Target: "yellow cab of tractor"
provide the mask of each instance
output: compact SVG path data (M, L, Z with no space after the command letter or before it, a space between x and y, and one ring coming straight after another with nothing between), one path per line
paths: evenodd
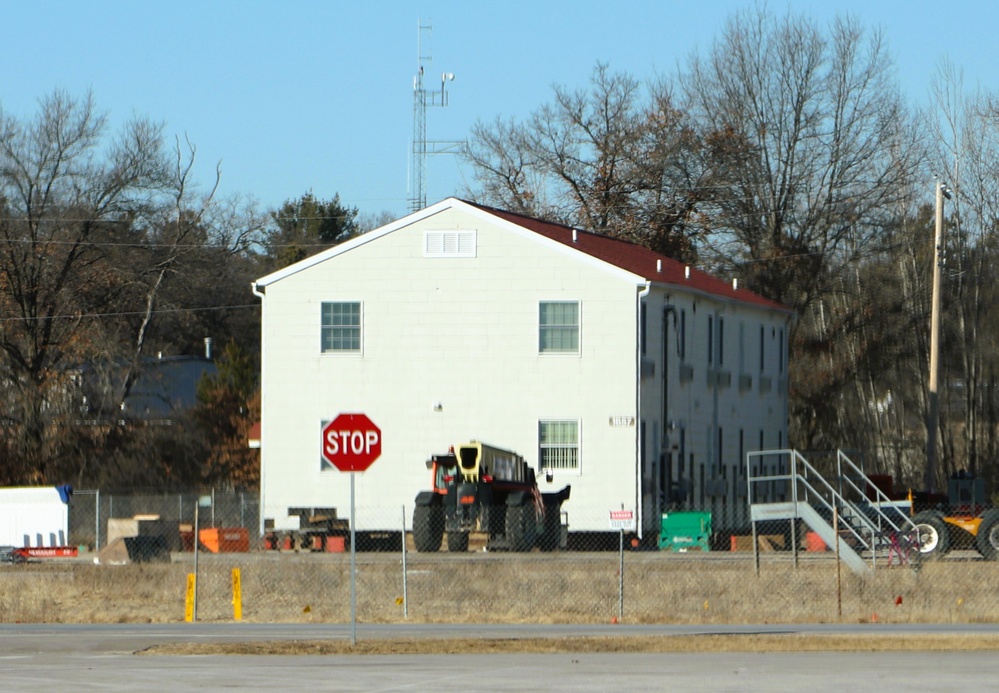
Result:
M447 453L434 454L425 462L432 479L431 489L417 493L413 517L413 539L416 550L423 552L439 551L445 536L449 552L468 552L470 535L476 533L485 535L485 550L530 551L535 548L547 551L563 548L562 504L569 499L570 485L557 492L540 492L535 471L520 454L475 440L470 442L449 446Z

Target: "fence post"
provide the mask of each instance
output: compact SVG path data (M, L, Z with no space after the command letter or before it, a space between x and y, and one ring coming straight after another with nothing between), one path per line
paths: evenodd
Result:
M199 523L199 510L200 502L195 504L194 513L194 543L193 566L194 572L192 610L192 622L197 622L198 572L198 563Z
M624 531L622 527L619 533L619 607L618 620L619 622L623 621L624 595Z
M98 488L96 492L95 509L95 552L100 551L100 492Z
M755 520L751 520L752 536L752 543L755 572L758 578L760 574L760 559L758 547L758 541L757 524Z
M839 619L842 619L842 593L841 570L841 561L839 539L839 529L838 504L834 502L833 509L833 522L835 553L835 559L837 571L837 612Z
M401 537L402 551L403 592L403 596L404 618L408 619L408 582L407 559L406 532L406 508L404 504L402 507L402 533Z

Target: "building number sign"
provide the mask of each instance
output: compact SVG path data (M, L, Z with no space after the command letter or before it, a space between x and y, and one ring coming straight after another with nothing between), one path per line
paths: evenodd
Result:
M635 424L635 416L612 416L609 420L609 425L612 427L633 427Z

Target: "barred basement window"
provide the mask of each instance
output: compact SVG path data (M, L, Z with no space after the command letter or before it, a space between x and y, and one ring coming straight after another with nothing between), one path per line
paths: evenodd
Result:
M541 469L564 470L579 470L578 450L579 446L579 425L577 420L541 420L539 424L539 457Z

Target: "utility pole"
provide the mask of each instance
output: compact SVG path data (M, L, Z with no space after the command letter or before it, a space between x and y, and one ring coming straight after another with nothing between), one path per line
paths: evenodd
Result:
M935 205L935 237L931 313L931 326L929 380L926 463L924 482L925 489L930 492L936 491L936 455L939 424L939 395L938 391L941 285L942 266L944 261L944 218L943 213L944 197L951 200L951 191L942 183L938 181L936 186Z

